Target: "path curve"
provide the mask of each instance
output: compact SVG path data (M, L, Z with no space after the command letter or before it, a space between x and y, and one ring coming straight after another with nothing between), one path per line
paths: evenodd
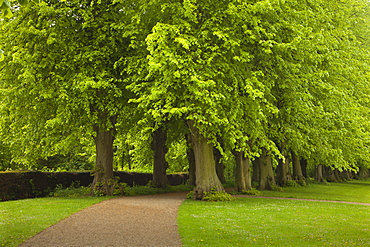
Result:
M113 198L99 203L78 212L39 233L30 239L18 246L21 247L37 247L48 246L68 247L75 246L81 247L94 246L100 247L109 246L129 247L144 246L142 247L157 246L164 247L181 246L181 240L178 233L177 220L178 209L186 197L186 192L177 192L157 195L133 196Z

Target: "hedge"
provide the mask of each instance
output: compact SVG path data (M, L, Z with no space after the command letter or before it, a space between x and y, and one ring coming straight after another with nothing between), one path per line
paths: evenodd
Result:
M77 183L83 186L87 186L91 184L93 180L93 177L90 172L58 172L54 173L50 172L7 172L3 173L0 173L0 200L2 201L22 199L48 196L59 184L65 187L70 187L73 183ZM121 182L127 183L129 186L140 185L146 185L149 181L153 179L153 175L144 173L115 172L114 176L119 177ZM188 174L168 174L168 179L171 185L177 185L184 184L188 178Z

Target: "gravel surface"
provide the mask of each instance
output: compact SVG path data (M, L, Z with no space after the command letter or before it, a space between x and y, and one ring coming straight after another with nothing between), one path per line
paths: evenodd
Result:
M104 247L107 246L117 246L121 247L128 246L132 247L139 246L158 246L162 247L171 246L181 246L181 241L178 233L177 220L177 216L178 208L186 197L185 192L156 195L136 196L114 198L94 205L78 212L41 232L20 245L20 247L55 246L75 247L90 246Z

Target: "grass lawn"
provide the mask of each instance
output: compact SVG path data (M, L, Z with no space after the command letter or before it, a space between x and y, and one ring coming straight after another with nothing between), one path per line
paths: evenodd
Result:
M318 184L311 184L307 186L303 187L291 187L283 188L283 192L271 191L263 191L261 196L282 197L293 198L316 199L327 200L346 201L355 202L370 203L370 180L352 180L347 182L341 183L330 183L326 185Z
M256 198L239 198L229 202L206 202L187 200L180 206L178 221L180 234L184 246L285 246L370 246L370 206L324 202L299 201ZM0 202L0 246L15 246L39 232L75 212L106 199L97 197L53 197L4 202ZM306 187L292 188L284 188L284 192L276 192L264 191L262 195L278 197L320 199L370 203L370 180L364 181L354 181L346 183L333 183L329 185L312 184Z
M62 219L82 209L107 199L107 197L79 197L77 198L73 197L63 198L52 197L48 198L29 199L4 202L0 202L0 246L5 246L7 247L16 246L44 229L56 223Z
M183 246L292 246L370 246L370 206L324 202L299 201L257 198L239 198L230 202L205 202L186 200L180 208L178 221L180 234L182 238ZM295 188L284 188L284 192L263 192L264 196L286 197L359 202L370 203L370 180L366 181L353 181L346 183L335 183L328 185L322 185L316 184L305 187Z
M321 202L313 202L271 199L251 198L240 198L230 202L204 202L188 200L180 207L178 222L180 235L182 239L183 246L255 246L332 246L370 246L370 206Z

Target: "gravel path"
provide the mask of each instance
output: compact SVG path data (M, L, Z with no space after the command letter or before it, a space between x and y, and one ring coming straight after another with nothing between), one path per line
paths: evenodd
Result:
M181 241L178 233L177 220L178 209L186 196L186 192L179 192L177 193L172 193L156 195L136 196L115 198L101 202L78 212L41 232L23 243L18 247L52 247L56 246L61 247L115 247L134 247L138 246L149 247L164 247L181 246ZM246 197L275 199L317 201L358 204L370 206L370 203L364 203L333 201L303 199L249 196L242 195L236 195L236 197Z
M28 246L32 247L43 246L74 247L93 246L101 247L110 246L117 246L121 247L128 246L132 247L139 246L158 246L162 247L171 246L181 246L181 242L177 226L177 215L178 209L186 196L185 192L156 195L121 197L107 200L80 211L39 233L19 246L24 247Z

